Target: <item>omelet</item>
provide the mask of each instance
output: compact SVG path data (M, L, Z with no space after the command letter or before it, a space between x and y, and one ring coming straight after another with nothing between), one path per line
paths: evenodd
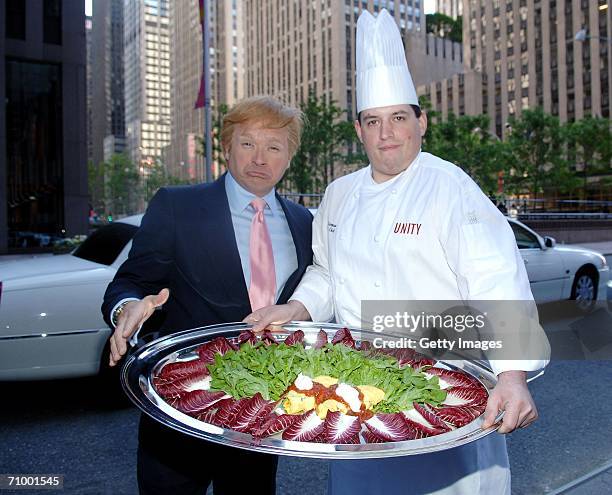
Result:
M357 413L361 410L362 403L369 410L385 398L385 391L370 385L362 385L355 388L343 383L338 384L338 378L322 375L311 379L305 375L300 374L295 383L297 391L292 389L288 391L282 403L283 408L287 414L300 414L315 409L317 414L321 419L325 419L328 412L340 411L345 414L350 412ZM333 399L327 399L318 404L316 395L308 395L298 390L311 390L313 381L327 388L337 384L336 392L346 403ZM360 400L357 389L362 393L362 400Z
M329 376L321 375L323 376L318 376L312 379L313 382L317 382L326 387L329 387L338 383L338 379Z
M306 395L290 389L283 402L283 407L287 414L300 414L311 410L315 408L316 402L315 397Z
M344 404L333 399L328 399L323 402L316 407L316 412L320 419L325 419L328 412L339 411L343 413L348 413L348 407Z
M385 392L381 389L374 386L367 385L356 386L363 395L363 404L365 405L366 409L371 410L373 406L374 406L383 400L385 396Z

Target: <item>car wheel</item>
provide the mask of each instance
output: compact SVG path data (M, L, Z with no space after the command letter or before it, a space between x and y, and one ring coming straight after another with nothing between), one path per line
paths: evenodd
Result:
M591 270L585 269L581 269L576 274L572 288L571 299L577 301L578 307L582 310L588 310L594 305L597 298L597 284L596 277Z

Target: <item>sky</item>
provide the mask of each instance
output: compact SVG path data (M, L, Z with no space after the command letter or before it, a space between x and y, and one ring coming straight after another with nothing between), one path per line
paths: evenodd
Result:
M434 11L435 5L435 1L433 0L424 0L424 11L427 15L427 13L431 13ZM91 16L92 12L92 1L94 0L85 0L85 11L86 15Z

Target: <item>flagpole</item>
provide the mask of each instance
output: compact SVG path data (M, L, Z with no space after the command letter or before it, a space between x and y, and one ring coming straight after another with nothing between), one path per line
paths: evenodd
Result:
M205 91L204 104L205 132L204 131L205 149L205 179L207 183L212 182L212 119L210 103L211 88L210 83L210 36L209 21L210 17L209 4L209 0L203 0L204 9L203 30L202 36L203 44L203 62L204 84Z

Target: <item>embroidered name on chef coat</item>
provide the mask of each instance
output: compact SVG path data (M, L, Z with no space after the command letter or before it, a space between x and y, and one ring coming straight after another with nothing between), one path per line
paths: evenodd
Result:
M394 228L394 233L396 234L419 235L422 224L417 223L396 222Z

